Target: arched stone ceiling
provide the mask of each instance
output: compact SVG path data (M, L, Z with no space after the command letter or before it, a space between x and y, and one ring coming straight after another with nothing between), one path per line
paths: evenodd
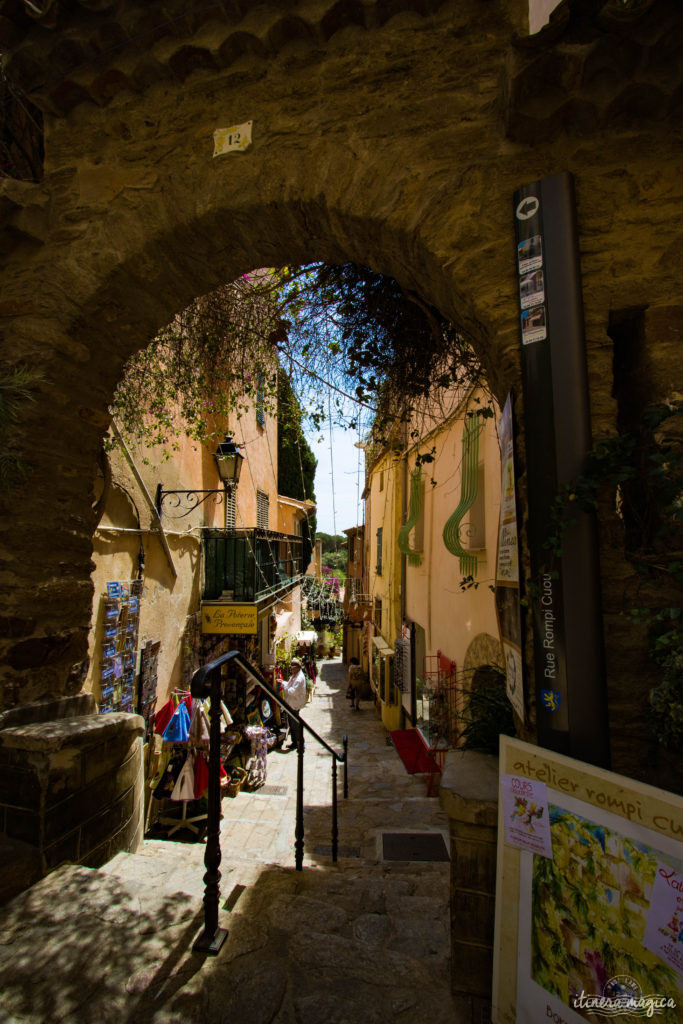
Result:
M525 39L522 0L404 0L211 3L53 0L6 0L0 7L0 32L13 86L45 112L45 178L38 184L4 179L0 185L0 327L5 358L43 367L45 383L21 424L30 475L13 497L22 513L8 522L2 536L0 609L5 704L78 688L90 612L91 488L95 459L107 421L107 405L125 359L191 298L254 266L307 259L356 260L391 275L451 316L477 345L500 395L519 382L519 342L511 199L518 185L566 168L576 174L592 416L601 431L615 422L611 383L612 343L605 333L609 309L638 305L665 306L679 291L675 258L682 244L676 200L674 119L680 79L680 8L676 0L624 5L568 0L538 38ZM254 117L254 144L246 153L212 158L212 130Z

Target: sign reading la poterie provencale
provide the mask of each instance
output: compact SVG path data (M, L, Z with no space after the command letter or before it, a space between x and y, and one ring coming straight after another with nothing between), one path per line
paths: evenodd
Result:
M255 635L258 630L258 613L256 604L231 604L202 603L201 610L201 630L203 634L244 635Z

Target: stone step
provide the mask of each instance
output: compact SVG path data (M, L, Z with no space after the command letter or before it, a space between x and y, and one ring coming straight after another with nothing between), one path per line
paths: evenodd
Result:
M148 851L120 858L105 871L73 866L61 868L0 910L0 982L6 1019L41 1024L47 1021L194 1020L214 1024L227 1020L253 1021L336 1020L405 1024L448 1024L454 1019L449 990L447 908L439 899L422 896L419 869L399 872L362 869L358 873L313 868L302 872L278 866L257 865L250 883L238 892L229 912L221 899L220 923L229 933L218 958L198 958L191 946L204 921L201 900L183 891L165 892L158 885L142 883L138 874L149 863L178 865L179 851L157 856ZM36 950L51 963L50 971L35 971ZM228 864L227 879L234 878L233 866Z

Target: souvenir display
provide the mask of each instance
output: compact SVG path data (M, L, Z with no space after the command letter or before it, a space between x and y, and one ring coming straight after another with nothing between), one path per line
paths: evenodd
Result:
M206 803L202 801L208 791L211 720L211 700L193 699L188 691L178 690L154 713L153 730L162 740L161 769L152 784L154 800L174 801L174 810L161 808L156 821L167 829L168 838L180 829L189 829L199 836L203 833L207 817ZM243 790L252 792L263 786L267 777L267 754L274 746L282 744L286 731L282 726L279 705L261 685L239 673L220 682L224 698L220 706L220 787L222 796L235 798ZM269 686L277 692L282 688L282 673L279 669L262 670ZM179 816L177 804L182 808Z
M146 740L149 740L153 726L153 722L157 698L157 684L158 662L160 650L160 641L153 641L149 640L141 650L141 657L138 696L138 706L139 712L145 720L146 728Z
M190 717L185 703L181 702L177 707L163 733L163 738L164 742L181 743L187 742L189 738Z
M139 601L143 587L143 579L131 581L107 583L107 590L103 600L104 641L102 653L99 708L101 713L120 711L134 713L137 709L137 695L135 687L135 667L139 618Z
M194 752L190 750L187 754L182 768L171 795L171 799L175 801L189 801L195 799L195 772L194 765L195 757Z

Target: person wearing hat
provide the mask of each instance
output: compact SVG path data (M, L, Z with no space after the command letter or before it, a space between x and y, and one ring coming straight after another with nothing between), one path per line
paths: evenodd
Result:
M300 659L296 657L291 660L291 671L289 679L283 684L283 696L293 710L300 711L305 704L307 699L306 680ZM286 749L292 749L298 745L299 733L299 722L295 717L290 715L290 743Z

